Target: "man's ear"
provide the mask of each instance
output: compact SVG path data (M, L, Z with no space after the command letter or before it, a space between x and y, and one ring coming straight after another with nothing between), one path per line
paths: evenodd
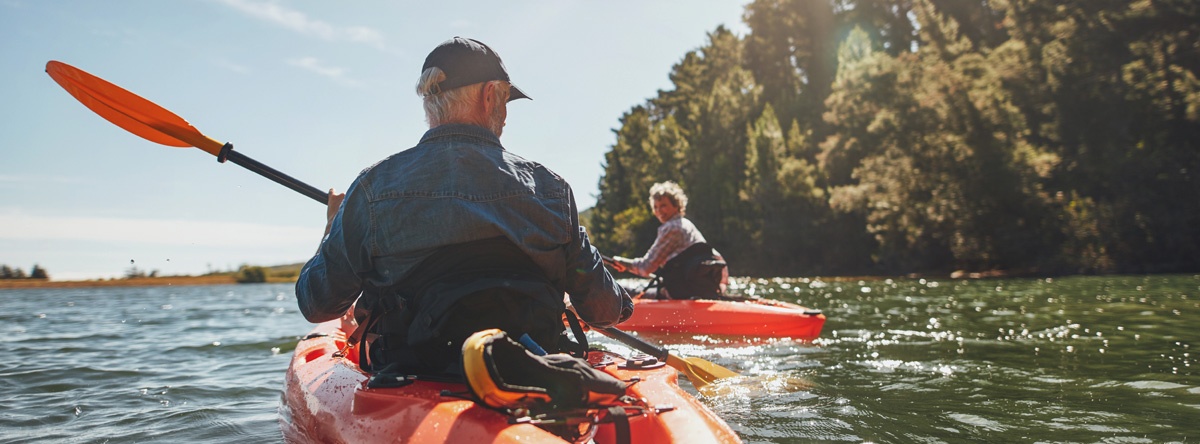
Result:
M481 92L483 95L482 99L486 112L490 115L493 109L497 106L495 92L498 85L494 82L489 81L484 83Z

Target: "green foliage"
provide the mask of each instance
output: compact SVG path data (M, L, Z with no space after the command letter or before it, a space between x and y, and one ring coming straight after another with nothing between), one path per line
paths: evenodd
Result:
M1200 269L1200 146L1200 9L1186 1L1050 0L756 0L747 5L744 19L751 32L739 38L721 26L708 35L707 45L685 54L669 75L674 86L625 114L608 155L597 206L590 216L595 245L618 254L641 254L653 239L654 221L645 198L649 184L668 179L681 183L691 198L687 214L741 274L769 275L1005 269L1050 272L1180 271Z
M8 266L9 265L0 264L0 279L48 279L49 277L45 269L36 264L33 265L29 273L27 274L21 269Z
M242 265L234 276L237 283L260 283L267 282L267 271L264 267L256 266Z
M49 276L45 269L41 268L39 265L35 264L31 269L29 277L32 279L49 279Z
M148 272L145 270L139 268L135 265L132 265L133 261L131 261L131 267L125 271L125 279L153 278L158 276L158 270L152 270Z

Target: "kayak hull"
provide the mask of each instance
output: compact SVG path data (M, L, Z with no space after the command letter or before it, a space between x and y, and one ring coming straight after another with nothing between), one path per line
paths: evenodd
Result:
M633 316L618 326L625 330L648 332L791 338L805 340L817 339L827 318L818 311L787 302L764 299L738 300L670 300L636 299Z
M509 416L460 397L468 391L464 384L418 380L407 386L395 388L366 388L368 375L362 372L354 361L358 351L351 347L343 357L338 351L345 347L344 335L336 320L318 325L309 337L299 342L285 378L280 409L281 428L286 442L310 443L563 443L563 439L532 424L509 424ZM646 400L645 413L629 417L629 431L633 442L656 442L735 443L741 441L728 425L697 400L679 387L675 369L665 366L649 369L623 369L624 360L610 353L596 351L589 359L604 353L607 364L601 369L622 380L640 379L630 389L630 396ZM617 434L613 424L597 424L592 438L598 444L616 442Z

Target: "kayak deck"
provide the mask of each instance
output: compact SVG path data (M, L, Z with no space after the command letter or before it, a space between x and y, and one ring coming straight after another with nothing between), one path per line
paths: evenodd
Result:
M827 317L819 311L787 302L765 299L727 300L671 300L637 299L632 317L618 326L623 329L644 332L681 333L767 337L786 337L804 340L817 339Z
M356 364L357 350L352 347L342 355L338 351L346 346L337 320L318 325L311 335L299 342L285 378L280 409L280 420L284 438L287 442L356 443L396 442L465 443L563 443L563 439L535 425L527 423L510 424L510 416L463 398L467 390L465 384L420 380L398 388L366 388L368 377ZM639 380L630 387L628 395L644 400L645 410L630 409L629 432L633 442L735 443L741 441L728 425L697 400L679 387L676 370L666 366L645 369L625 368L625 359L608 352L592 351L588 361L604 365L601 370L623 380ZM612 423L595 424L594 443L616 443L617 433ZM574 419L586 421L587 417L578 414Z

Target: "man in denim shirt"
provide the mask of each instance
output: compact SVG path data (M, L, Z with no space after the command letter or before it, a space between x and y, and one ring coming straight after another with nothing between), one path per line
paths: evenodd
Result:
M546 288L536 297L500 308L525 316L528 305L557 311L553 319L542 316L511 328L563 330L561 318L564 291L581 319L596 327L610 327L632 314L631 298L602 265L601 257L578 222L578 213L571 188L560 176L541 165L507 151L500 142L509 101L529 97L512 84L500 58L491 48L475 40L457 37L441 44L428 55L418 86L430 128L416 146L393 155L364 170L344 195L331 192L326 234L316 254L304 266L296 286L299 307L308 321L323 322L343 316L358 299L359 318L379 320L363 324L371 353L363 356L379 365L400 360L407 372L454 373L454 359L446 354L461 346L462 335L509 321L510 314L492 313L495 307L479 308L471 315L455 315L461 307L448 308L457 298L488 293L479 287ZM491 303L486 299L473 299L475 305ZM432 343L437 351L425 350Z

